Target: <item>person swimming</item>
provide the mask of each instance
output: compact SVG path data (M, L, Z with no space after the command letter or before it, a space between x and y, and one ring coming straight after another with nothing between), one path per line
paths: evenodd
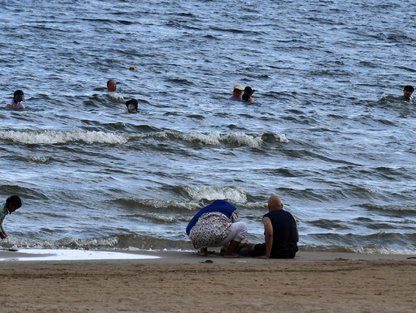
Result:
M234 86L232 96L228 99L230 100L237 101L241 101L242 99L242 95L244 88L239 84L235 84Z
M413 91L414 93L414 87L410 85L406 85L405 87L404 85L403 94L403 100L405 101L409 101L413 100L412 97Z
M7 109L18 110L24 110L25 108L25 106L20 102L22 102L26 99L24 99L24 94L22 90L17 90L14 92L13 99L8 100L6 106Z
M246 86L248 87L245 87L244 92L242 96L242 101L247 102L250 104L254 103L255 101L253 97L252 96L255 91L255 90L250 87L251 86Z
M109 79L107 82L107 95L109 100L113 103L120 103L120 104L125 102L124 96L117 91L117 84L115 80L113 79Z
M131 99L127 101L126 100L125 104L129 113L137 113L138 109L138 101L135 99Z

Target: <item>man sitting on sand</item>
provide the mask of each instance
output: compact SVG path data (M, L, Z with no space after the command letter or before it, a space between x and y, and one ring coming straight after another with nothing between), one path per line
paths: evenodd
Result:
M18 110L24 110L25 108L23 104L21 102L25 101L24 100L24 94L22 90L17 90L14 92L13 99L8 100L6 107L7 109Z
M242 96L244 89L240 84L235 84L233 89L233 93L229 100L237 101L241 101L242 100Z
M6 202L0 210L0 239L4 239L8 237L8 235L3 228L3 222L8 213L9 214L10 214L16 210L21 207L22 203L20 197L16 196L18 195L14 195L9 197L6 199Z
M405 85L407 86L404 86L403 93L403 100L406 101L410 101L412 100L413 102L412 95L414 91L414 87L409 85Z
M264 231L265 243L255 245L251 250L250 255L254 257L271 258L294 258L296 253L298 250L297 244L298 240L298 232L296 222L293 216L288 212L283 209L283 205L279 197L275 195L271 195L268 201L268 206L269 212L263 216Z

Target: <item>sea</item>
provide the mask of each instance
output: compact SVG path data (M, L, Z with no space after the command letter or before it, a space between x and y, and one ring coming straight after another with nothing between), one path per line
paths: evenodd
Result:
M10 236L0 247L60 249L114 249L193 250L184 230L189 220L200 208L216 199L226 199L237 207L239 220L247 223L250 243L263 242L262 216L267 212L267 199L272 194L278 194L298 222L301 250L416 254L416 104L401 100L403 85L416 85L416 9L413 1L403 0L248 1L190 0L167 1L161 0L140 1L104 0L80 1L6 0L0 2L0 86L0 176L0 200L16 193L23 199L23 206L5 219L3 226ZM119 94L139 101L139 113L129 115L123 103L111 101L106 90L107 79L116 79ZM229 101L235 83L254 88L255 104ZM13 111L4 108L16 89L24 90L26 111Z

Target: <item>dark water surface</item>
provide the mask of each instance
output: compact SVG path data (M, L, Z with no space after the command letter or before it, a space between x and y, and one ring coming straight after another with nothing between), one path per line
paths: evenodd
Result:
M198 208L214 199L227 198L238 206L240 218L248 223L252 241L262 241L261 217L265 213L267 197L272 193L280 194L286 206L298 219L302 244L305 248L410 253L416 252L416 164L416 106L399 100L380 100L384 94L399 95L404 84L416 84L416 9L412 1L145 1L5 1L1 2L0 67L1 98L4 104L16 88L25 90L27 110L19 113L0 109L0 195L21 194L25 206L4 221L11 240L0 243L4 246L106 248L191 248L183 228ZM127 114L122 104L111 103L105 93L105 85L108 78L117 79L122 94L139 98L139 114ZM251 106L228 101L233 83L254 86L257 103ZM129 65L137 65L137 71L128 71Z

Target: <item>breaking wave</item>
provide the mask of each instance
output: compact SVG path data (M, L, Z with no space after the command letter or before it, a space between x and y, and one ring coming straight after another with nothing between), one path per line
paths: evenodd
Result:
M72 142L82 142L88 144L98 143L111 144L123 144L129 140L125 135L112 132L96 131L85 131L81 130L69 131L53 131L49 130L35 131L31 130L19 131L10 130L12 131L0 131L0 140L11 141L16 143L29 144L60 144Z
M244 190L240 188L226 187L203 187L199 188L183 187L184 190L188 196L190 198L195 201L206 200L212 201L218 199L225 199L237 203L243 203L247 202L247 196Z
M42 144L46 145L59 144L78 142L89 144L99 143L104 144L125 144L130 141L144 141L148 140L169 141L181 141L186 144L204 146L219 146L224 145L234 147L240 147L244 146L254 148L259 148L262 144L269 143L287 143L288 140L284 134L265 133L260 135L256 134L236 133L227 133L223 134L218 132L210 133L184 133L176 131L161 131L135 135L124 132L94 131L82 130L64 131L42 130L25 130L21 131L12 130L8 131L0 131L0 140L23 144Z

